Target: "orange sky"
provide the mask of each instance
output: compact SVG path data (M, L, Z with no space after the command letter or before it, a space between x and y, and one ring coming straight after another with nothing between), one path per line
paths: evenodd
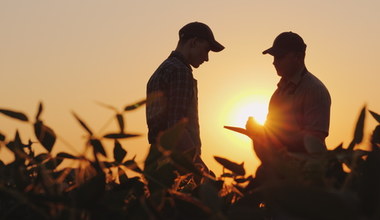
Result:
M210 61L193 72L199 83L199 104L203 158L217 174L223 169L213 160L212 155L225 157L240 163L244 161L248 170L252 173L257 165L249 140L239 135L223 129L223 125L244 126L235 114L242 112L245 103L252 101L256 107L267 103L279 79L274 70L271 56L265 56L260 53L271 46L274 38L283 31L293 31L301 35L308 46L306 60L307 68L323 81L330 91L332 98L331 130L326 143L333 148L343 141L347 145L351 138L357 116L362 106L366 103L369 109L380 113L380 104L378 94L380 68L378 64L378 53L380 49L379 2L370 0L358 1L351 0L347 1L215 1L134 1L69 0L61 1L35 0L1 0L0 5L0 71L2 82L0 89L0 108L8 108L22 111L34 118L39 100L45 104L45 110L41 118L56 131L60 137L71 143L73 149L58 141L53 152L66 151L73 153L82 151L85 133L69 112L74 111L95 130L99 130L111 118L112 112L94 103L98 101L121 108L145 97L145 85L151 74L175 47L178 39L177 32L185 24L192 21L206 22L212 28L216 37L226 48L222 53L210 53ZM123 142L130 158L136 154L139 162L144 160L148 146L146 139L145 108L126 114L127 131L144 134L141 138ZM33 138L30 125L0 116L0 132L13 137L16 128L20 129L24 139ZM368 132L375 127L375 121L369 117L366 124ZM117 130L116 124L110 124L105 131ZM9 154L1 148L1 157L6 160ZM256 108L251 115L258 114Z

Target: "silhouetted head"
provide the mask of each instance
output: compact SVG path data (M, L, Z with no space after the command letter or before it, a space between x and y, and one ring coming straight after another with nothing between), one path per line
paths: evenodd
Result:
M193 22L186 25L179 30L179 35L180 41L185 41L194 37L205 40L209 43L210 49L211 51L218 52L222 51L225 47L215 40L214 36L212 31L206 24L198 22Z
M206 24L198 22L192 22L182 27L179 31L179 41L176 50L182 53L189 64L196 68L200 66L203 62L208 61L208 55L209 51L218 52L222 51L225 47L215 40L214 35L212 31Z
M291 32L284 32L277 36L273 43L272 47L264 51L263 50L263 54L271 54L274 58L273 64L275 67L278 75L284 77L291 77L297 73L305 67L304 61L306 48L306 45L303 40L298 34Z
M306 49L306 45L301 37L297 34L290 31L291 32L284 32L277 36L274 42L272 47L264 51L263 50L263 54L269 54L273 56L283 56L290 52L292 52L305 53Z

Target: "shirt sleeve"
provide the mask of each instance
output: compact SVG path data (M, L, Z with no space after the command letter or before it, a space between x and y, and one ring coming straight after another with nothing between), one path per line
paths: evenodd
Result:
M305 132L321 132L328 136L329 130L330 116L331 98L327 90L324 86L320 85L309 89L307 96L305 100L304 111L304 126Z
M168 127L172 126L182 119L188 117L189 106L190 106L193 95L193 78L191 72L184 68L175 68L168 72L167 78L168 86L167 97Z

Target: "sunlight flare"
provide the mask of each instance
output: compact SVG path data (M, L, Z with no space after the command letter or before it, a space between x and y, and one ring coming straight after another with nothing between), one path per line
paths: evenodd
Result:
M232 125L241 127L245 127L246 122L248 117L252 117L259 123L263 125L265 124L266 119L268 112L268 102L265 96L261 96L257 97L253 96L247 96L243 97L238 97L232 106L229 114L229 118L228 122Z

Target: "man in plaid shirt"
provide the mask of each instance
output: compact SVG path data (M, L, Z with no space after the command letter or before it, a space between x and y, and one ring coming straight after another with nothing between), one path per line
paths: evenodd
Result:
M148 136L148 140L151 145L149 153L145 163L145 170L148 179L152 177L168 187L172 185L172 178L163 176L161 170L169 168L160 166L158 159L162 155L157 143L157 139L158 135L184 119L186 122L184 132L176 145L176 151L182 153L190 153L193 162L207 170L207 166L205 165L200 157L201 151L201 144L199 131L198 112L197 85L197 81L193 78L192 67L197 68L204 62L208 60L208 55L209 51L219 52L225 48L216 41L210 28L205 24L198 22L192 22L181 28L179 32L179 41L175 51L172 51L169 57L161 64L148 81L147 88L147 96L146 117L149 131ZM173 178L174 173L170 172L172 176Z

